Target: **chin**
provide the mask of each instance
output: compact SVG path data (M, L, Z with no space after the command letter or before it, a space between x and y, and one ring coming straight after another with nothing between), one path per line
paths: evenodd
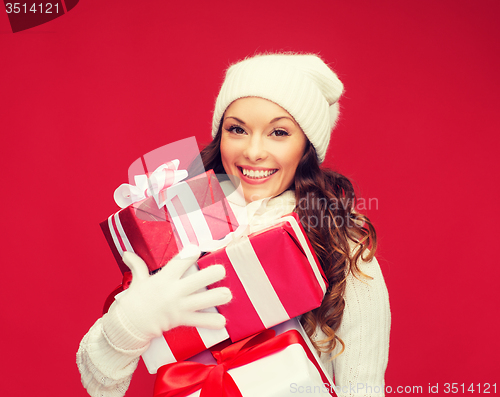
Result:
M267 198L272 196L264 192L250 192L247 194L245 194L245 200L248 202L256 201L262 199Z

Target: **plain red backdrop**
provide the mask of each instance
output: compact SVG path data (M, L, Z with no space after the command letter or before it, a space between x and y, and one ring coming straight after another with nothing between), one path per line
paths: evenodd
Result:
M20 33L11 34L6 14L0 11L0 105L2 204L2 285L0 289L2 360L0 391L1 396L85 396L74 359L79 341L100 314L105 296L118 282L121 276L97 224L117 209L111 196L115 188L127 179L127 168L138 156L172 141L195 135L201 144L210 140L211 113L224 70L230 63L257 52L282 50L319 53L338 73L346 87L340 120L325 163L350 177L359 185L361 197L376 199L367 212L377 227L380 243L379 258L390 293L392 317L390 356L385 383L392 387L437 385L442 393L447 382L483 384L498 382L498 299L494 289L498 279L498 165L499 137L500 3L494 0L348 1L254 1L250 2L110 1L82 0L71 12L51 22ZM153 378L140 365L127 396L151 396Z

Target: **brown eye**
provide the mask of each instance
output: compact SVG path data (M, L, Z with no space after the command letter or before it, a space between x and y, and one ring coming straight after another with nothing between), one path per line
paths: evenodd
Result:
M289 136L288 132L284 130L278 129L274 130L271 134L272 135L280 137L283 136Z
M237 134L244 134L245 132L245 130L238 126L235 125L230 127L227 130L230 132Z

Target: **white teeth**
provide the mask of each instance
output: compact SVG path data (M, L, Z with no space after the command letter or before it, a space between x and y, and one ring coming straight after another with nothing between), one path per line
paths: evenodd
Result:
M257 179L267 177L275 173L278 170L265 170L267 171L261 170L256 171L252 170L248 170L243 168L241 168L243 174L248 177Z

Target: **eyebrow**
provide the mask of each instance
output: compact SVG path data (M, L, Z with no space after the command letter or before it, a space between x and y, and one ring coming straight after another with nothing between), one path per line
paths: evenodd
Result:
M268 123L271 124L275 122L280 120L281 119L288 119L295 123L296 123L293 119L287 116L280 116L282 117L277 117L273 119ZM228 116L224 119L228 119L230 118L234 119L240 123L244 125L246 124L245 122L241 120L236 117L232 116Z
M241 124L245 125L246 123L243 121L235 117L231 116L227 116L226 118L225 116L225 119L229 119L230 118L234 119L240 123Z
M282 117L277 117L270 121L272 122L269 123L273 123L281 119L287 119L291 120L295 125L295 121L291 118L287 116L280 116Z

